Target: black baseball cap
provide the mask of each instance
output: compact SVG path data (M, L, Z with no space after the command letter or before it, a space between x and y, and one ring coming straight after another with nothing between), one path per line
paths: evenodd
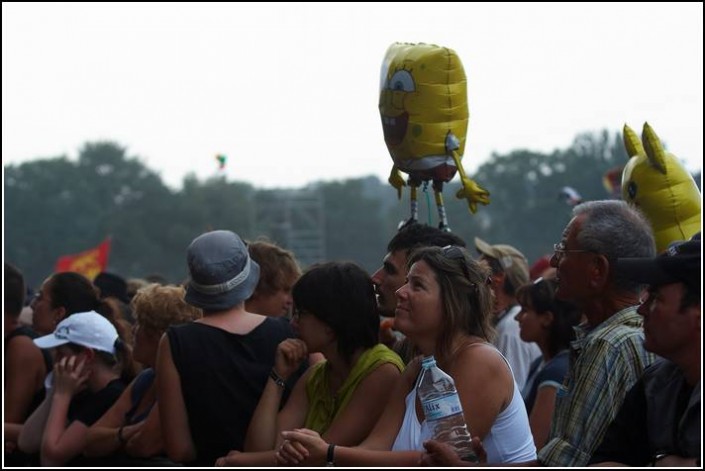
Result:
M690 286L701 287L701 234L697 233L688 241L674 243L665 251L654 258L618 258L616 269L618 273L624 277L637 282L641 282L653 286L659 286L667 284L681 282Z

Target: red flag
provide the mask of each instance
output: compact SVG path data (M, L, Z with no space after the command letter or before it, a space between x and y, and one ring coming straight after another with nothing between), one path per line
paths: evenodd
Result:
M605 189L612 198L617 199L621 199L621 182L623 170L623 166L620 165L612 168L605 172L603 176L602 182Z
M76 272L82 274L92 281L100 272L105 271L108 261L108 256L110 249L110 238L108 238L96 247L90 249L77 254L61 256L56 263L55 272Z

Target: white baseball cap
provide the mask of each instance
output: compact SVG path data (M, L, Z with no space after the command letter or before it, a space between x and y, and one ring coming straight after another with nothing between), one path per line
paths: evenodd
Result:
M59 323L53 333L34 339L34 343L41 349L53 348L70 343L93 349L115 354L115 343L118 338L118 334L114 326L103 316L94 311L71 314Z

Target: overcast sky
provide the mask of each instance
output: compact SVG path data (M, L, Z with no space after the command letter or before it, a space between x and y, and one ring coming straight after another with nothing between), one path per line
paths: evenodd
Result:
M703 152L703 3L567 5L398 4L350 5L143 4L135 5L2 3L2 157L5 164L64 154L74 159L86 141L111 140L121 144L175 188L189 171L202 178L217 174L216 154L225 154L227 179L247 181L258 187L300 186L313 180L346 178L374 174L385 180L392 163L384 143L377 106L380 66L387 47L395 41L432 43L456 49L468 75L470 119L464 165L470 174L493 153L523 148L545 152L569 146L577 133L607 128L615 132L626 122L639 132L647 120L675 154L686 161L689 170L699 170Z

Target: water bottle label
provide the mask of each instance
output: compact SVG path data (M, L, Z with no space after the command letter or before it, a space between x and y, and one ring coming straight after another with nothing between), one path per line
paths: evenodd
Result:
M451 394L440 398L423 403L423 409L427 421L431 421L436 420L462 412L462 407L457 394Z

